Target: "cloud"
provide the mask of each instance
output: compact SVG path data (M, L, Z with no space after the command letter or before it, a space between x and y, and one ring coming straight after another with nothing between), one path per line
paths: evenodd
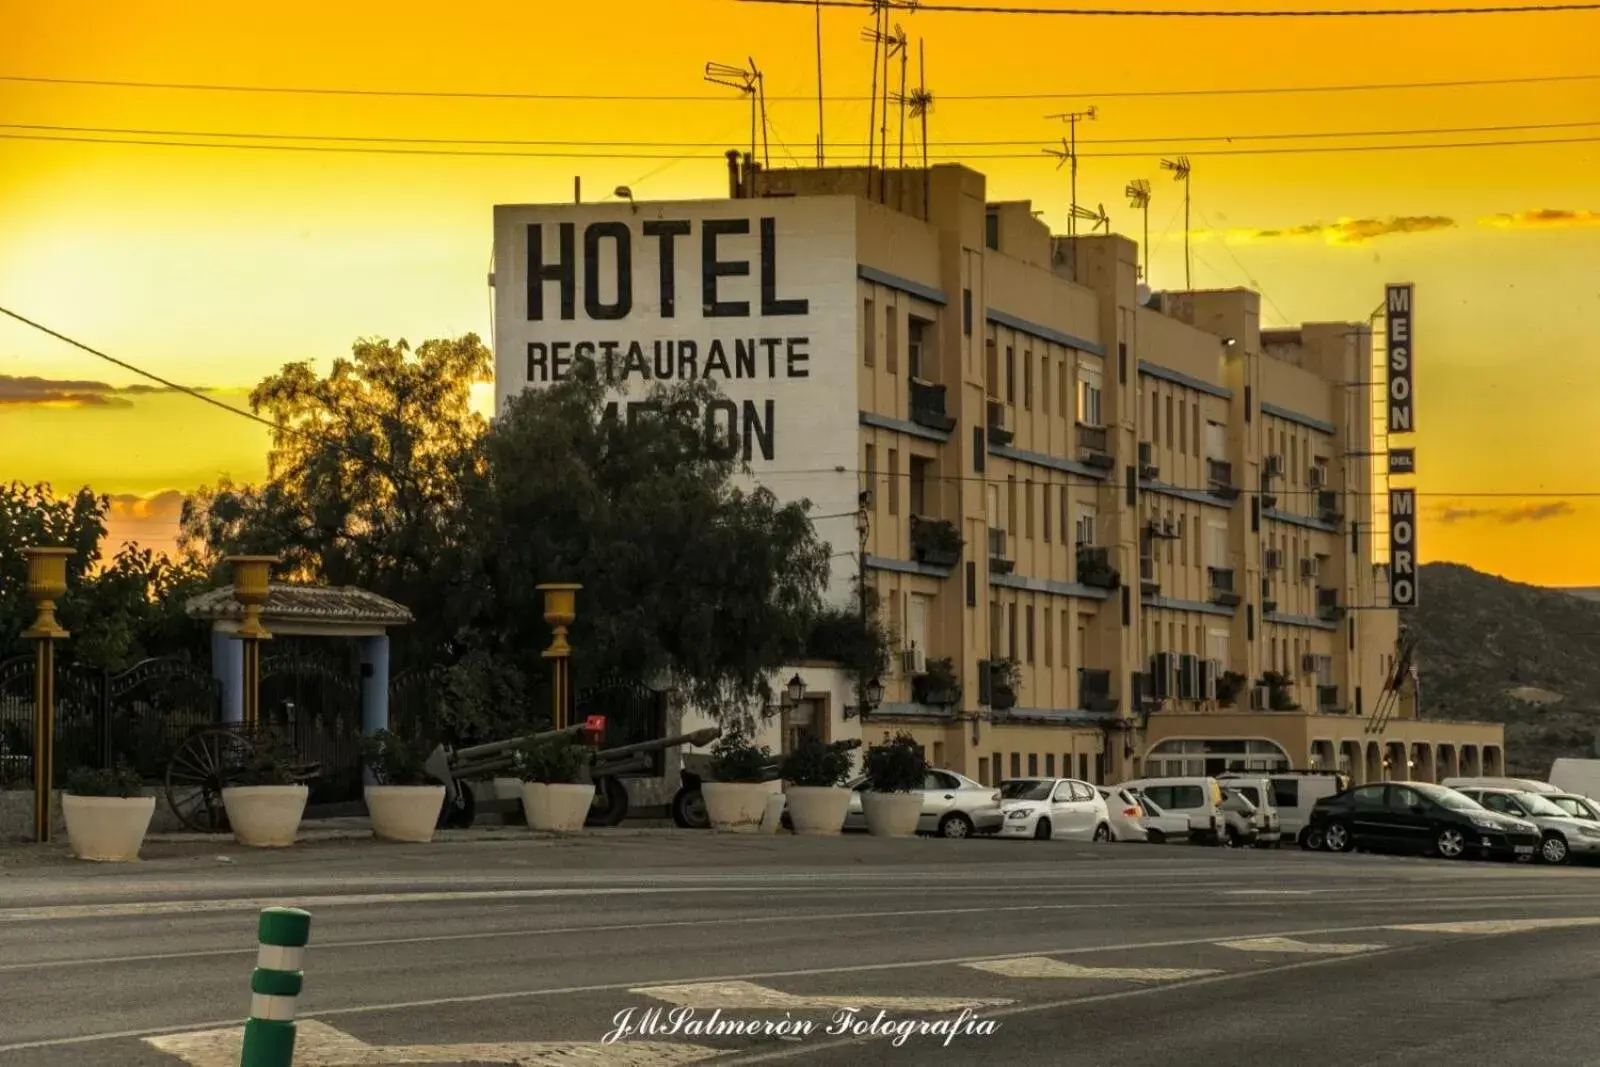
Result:
M1505 229L1541 229L1589 226L1600 226L1600 210L1540 209L1536 210L1488 216L1478 220L1480 226Z
M1526 522L1540 522L1572 515L1577 510L1568 501L1557 501L1545 503L1507 507L1471 508L1444 507L1439 513L1440 520L1447 524L1466 521L1494 520L1507 524Z
M151 522L166 522L175 521L180 517L185 494L174 489L149 495L117 494L111 496L108 520L114 521Z
M1226 243L1254 243L1278 240L1320 238L1328 244L1342 246L1363 245L1376 238L1401 234L1428 232L1456 227L1455 219L1439 216L1395 216L1387 218L1345 218L1333 223L1313 223L1280 228L1238 229L1196 232L1193 236L1202 239L1218 239Z
M0 408L13 407L80 408L86 407L109 408L125 408L133 406L133 397L174 391L164 387L139 384L118 387L96 380L61 380L30 376L0 375Z

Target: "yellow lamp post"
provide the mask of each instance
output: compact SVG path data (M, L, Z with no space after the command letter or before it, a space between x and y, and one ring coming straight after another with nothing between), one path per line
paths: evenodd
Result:
M544 619L553 631L551 644L541 655L552 662L553 706L552 729L562 729L566 724L566 714L571 692L570 660L572 648L568 641L569 628L575 620L575 598L582 585L567 583L546 583L536 587L544 596Z
M35 622L22 636L35 641L35 710L33 760L35 795L35 842L44 843L51 841L54 755L54 642L69 637L55 616L56 603L66 592L66 561L76 550L60 547L35 547L22 550L28 565L27 592L36 609Z
M243 607L243 619L235 637L242 642L242 720L247 729L253 730L259 725L260 644L273 636L260 621L269 593L270 567L280 562L279 557L239 555L226 558L232 569L234 599Z

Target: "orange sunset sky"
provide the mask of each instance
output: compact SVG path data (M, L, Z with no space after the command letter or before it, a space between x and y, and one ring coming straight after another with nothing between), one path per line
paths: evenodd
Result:
M241 405L244 390L285 361L342 355L357 336L422 339L474 331L488 339L492 205L569 198L577 174L589 200L627 183L639 199L718 196L726 189L722 150L748 143L749 112L737 93L702 81L704 63L756 61L765 73L773 166L813 160L816 118L812 9L721 0L611 0L607 4L286 0L258 7L144 0L0 0L0 304L126 360ZM1129 179L1150 178L1153 286L1183 286L1182 196L1158 160L1183 152L1193 160L1194 285L1260 287L1265 325L1367 318L1388 282L1415 282L1422 557L1458 560L1523 582L1600 586L1600 157L1600 12L1449 17L1240 19L1030 17L923 12L895 18L925 49L933 160L962 160L989 175L990 199L1032 199L1060 231L1068 202L1066 177L1041 150L1066 131L1047 114L1098 107L1099 118L1080 127L1080 201L1107 206L1115 229L1138 238L1141 221L1122 196ZM181 492L222 475L248 480L264 473L265 431L183 395L126 391L134 376L22 326L0 319L0 476L118 494L115 535L167 544ZM823 11L828 162L845 163L865 154L871 57L865 10ZM524 95L517 98L247 92L64 83L55 80ZM1533 83L1331 92L1201 93L1195 91L1556 78ZM1497 148L1346 152L1359 146L1512 142ZM1201 0L1130 0L1126 6L1202 6ZM629 100L527 98L528 94L640 96Z

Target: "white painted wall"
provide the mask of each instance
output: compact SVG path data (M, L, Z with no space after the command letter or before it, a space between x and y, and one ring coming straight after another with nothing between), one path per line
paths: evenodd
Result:
M814 667L788 667L777 673L771 680L776 699L780 699L789 680L797 673L806 681L808 697L827 694L830 719L828 735L834 741L862 738L859 717L844 718L846 707L854 708L857 698L853 681L845 671L836 668ZM769 719L762 723L754 740L755 745L769 747L775 755L782 747L781 716L775 712ZM693 709L685 709L682 714L682 730L686 732L716 724L710 715ZM852 756L855 773L859 772L863 751L858 749ZM685 751L709 753L713 745L700 748L686 748Z

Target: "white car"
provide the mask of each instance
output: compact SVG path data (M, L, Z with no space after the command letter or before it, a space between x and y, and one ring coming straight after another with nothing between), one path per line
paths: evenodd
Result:
M1017 779L1001 782L1001 807L1004 817L1000 837L1056 840L1109 841L1113 839L1108 808L1105 801L1089 783L1075 779L1045 778L1041 779Z
M1097 786L1097 791L1107 806L1113 841L1149 843L1151 837L1148 827L1148 812L1138 797L1130 791L1115 787Z

